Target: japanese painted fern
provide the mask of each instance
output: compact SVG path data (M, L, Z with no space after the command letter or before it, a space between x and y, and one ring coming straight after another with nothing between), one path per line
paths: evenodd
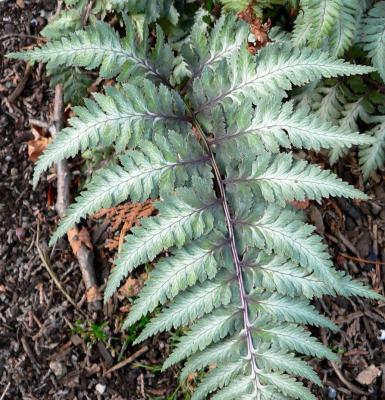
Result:
M349 126L355 130L360 126L365 131L374 138L373 143L360 146L359 159L364 178L368 178L372 172L383 165L385 161L385 111L383 105L385 98L384 93L385 71L385 1L359 0L300 0L300 8L291 39L293 44L300 47L307 45L316 48L321 48L333 55L349 58L359 58L373 65L377 71L370 80L345 79L340 81L337 90L334 81L330 87L330 82L323 81L316 83L317 89L310 88L306 101L311 108L330 115L328 119L342 126ZM340 145L332 151L330 155L333 163L347 151ZM327 93L320 104L316 98L319 92Z
M116 157L108 166L96 172L87 186L67 212L51 242L55 242L75 223L103 207L110 207L127 200L140 201L155 198L158 215L146 219L127 236L104 291L106 301L115 293L122 282L134 269L145 263L154 262L154 268L124 324L125 329L145 315L160 309L138 337L136 344L160 332L185 327L184 334L165 364L165 368L187 359L180 378L211 366L193 395L193 399L316 399L296 376L321 385L320 379L300 355L336 360L337 356L308 333L306 325L337 330L336 326L315 309L310 300L326 295L381 297L334 267L326 247L300 212L291 208L290 201L309 199L320 201L330 196L365 199L365 195L329 171L298 158L294 149L318 150L373 142L371 138L353 131L349 124L337 125L285 99L292 88L327 78L370 73L373 68L346 63L316 49L291 47L287 42L270 43L253 57L246 49L248 27L232 16L223 16L211 25L209 16L199 10L190 34L177 44L168 45L160 27L156 28L156 45L149 46L147 28L142 43L126 13L124 38L106 23L99 22L39 48L12 56L46 63L55 67L81 67L90 70L98 68L102 77L117 77L118 83L93 96L75 110L77 114L48 147L37 163L34 182L55 162L96 146L114 146ZM329 29L327 22L319 26L314 40ZM337 2L328 12L332 16L338 11Z

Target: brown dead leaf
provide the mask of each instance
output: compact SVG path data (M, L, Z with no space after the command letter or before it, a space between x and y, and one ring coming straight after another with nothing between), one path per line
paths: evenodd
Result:
M144 283L143 280L129 277L121 288L120 288L118 292L118 296L122 299L127 297L131 297L135 296L139 293L142 288Z
M77 227L70 229L67 233L68 239L73 252L76 255L78 255L81 245L83 244L87 247L92 250L93 246L91 240L88 230L83 227L80 231Z
M363 385L370 385L374 382L377 377L381 375L381 369L377 368L376 366L372 364L364 370L360 372L356 378L357 382Z
M133 226L140 224L140 219L151 216L155 211L152 200L149 200L143 203L129 203L108 209L102 209L92 216L96 219L103 219L107 221L109 226L108 231L108 237L106 241L105 247L110 250L118 249L121 245L126 234L130 231Z
M250 27L250 33L253 35L254 39L252 42L248 42L247 47L249 52L254 55L260 49L266 46L270 41L268 34L271 27L271 22L269 18L264 24L260 18L256 17L254 10L251 3L246 9L238 13L238 18L248 23Z
M16 0L16 3L19 8L24 9L25 7L24 0Z
M43 137L38 138L40 139L34 139L27 142L28 148L28 154L29 160L33 162L37 161L37 160L42 153L50 142L51 141L49 138Z

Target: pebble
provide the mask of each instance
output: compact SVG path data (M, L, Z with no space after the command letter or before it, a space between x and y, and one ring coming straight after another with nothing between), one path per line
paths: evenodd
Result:
M328 387L327 393L328 399L334 400L335 398L336 400L337 395L337 391L333 388L332 387Z
M103 385L99 383L95 386L95 390L101 395L103 395L104 394L106 389L106 385Z
M16 176L18 173L18 169L16 168L11 168L11 172L10 170L11 176Z
M51 361L49 364L49 367L53 372L56 377L59 378L63 377L66 374L67 370L67 369L65 365L59 362L55 361Z

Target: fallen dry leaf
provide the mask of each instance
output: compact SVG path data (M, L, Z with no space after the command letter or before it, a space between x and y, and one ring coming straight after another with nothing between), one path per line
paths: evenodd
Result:
M370 385L374 382L377 377L381 375L381 370L374 365L372 364L364 370L360 372L356 378L357 382L363 385Z
M24 0L16 0L16 3L19 8L24 9L25 7Z
M28 141L27 146L28 144L28 154L29 160L33 162L37 161L37 160L42 153L50 142L50 139L45 137L40 137L39 139L35 139Z
M143 282L142 280L129 277L121 288L119 289L118 294L120 298L132 297L137 295L139 293L143 286Z

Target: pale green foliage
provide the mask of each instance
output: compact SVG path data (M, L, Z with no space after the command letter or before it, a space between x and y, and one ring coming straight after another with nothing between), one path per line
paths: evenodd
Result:
M368 56L371 58L373 65L377 70L384 81L385 79L385 62L384 64L385 56L385 1L380 1L374 5L372 9L369 10L368 15L363 19L362 36L363 49L368 52Z
M302 0L300 4L302 9L295 21L295 26L292 36L292 43L300 48L306 45L323 48L333 55L341 56L349 52L354 45L362 50L367 56L368 62L375 67L379 75L379 80L385 81L385 1L334 0L325 1ZM362 121L371 128L368 133L374 138L371 144L362 144L359 153L359 157L363 175L366 180L374 170L382 166L385 161L385 153L383 149L382 108L377 111L376 106L372 105L368 95L363 96L363 88L355 88L353 83L353 93L346 93L346 83L331 86L324 86L321 82L316 90L322 95L318 98L313 92L314 88L309 87L308 93L304 92L299 96L300 104L305 104L315 111L318 107L318 114L327 120L344 128L348 127L354 131L358 130L358 121ZM330 154L330 162L334 163L347 152L347 148L340 145L333 148ZM381 122L373 128L371 124ZM371 116L379 111L381 115Z
M296 376L320 384L320 380L300 355L336 359L335 354L318 342L303 326L310 325L338 330L334 324L315 309L309 300L326 295L359 296L377 299L382 297L342 272L336 271L325 245L301 213L292 209L290 201L308 199L319 201L330 196L365 199L365 195L327 170L310 164L295 154L296 149L320 150L371 144L373 137L357 134L357 116L363 118L364 112L336 106L341 103L334 92L325 101L319 88L315 94L319 105L296 107L293 101L283 101L294 86L318 83L320 79L372 72L372 67L354 65L337 59L318 49L292 47L284 35L252 56L245 49L249 29L232 16L222 17L215 22L201 9L189 35L171 47L167 44L161 29L156 27L156 45L150 46L148 29L139 30L126 18L127 35L123 39L107 24L99 22L33 50L12 57L48 62L50 66L81 67L98 70L101 77L116 78L120 81L75 109L77 114L46 150L37 164L35 180L54 163L88 149L109 148L114 155L106 166L93 174L86 187L68 210L52 240L56 240L82 219L102 208L114 206L125 201L140 201L157 198L155 216L143 219L126 237L107 284L105 301L114 295L124 278L138 267L147 263L150 273L124 324L125 329L149 313L156 313L137 339L136 343L160 332L183 328L183 334L163 368L187 359L182 375L183 380L192 372L212 367L197 387L192 399L316 399ZM305 35L305 42L314 46L332 29L342 3L335 0L328 2L303 2L317 18L310 30L318 39ZM174 13L170 1L143 2L108 0L105 8L144 13L148 22ZM227 0L226 7L234 9L244 3ZM343 50L351 38L347 35L338 47ZM258 2L262 7L276 2ZM81 1L72 1L79 8Z
M359 154L360 164L361 165L364 177L367 179L372 171L382 166L385 160L385 121L375 127L370 132L376 140L372 145L368 146L363 146L360 150Z

